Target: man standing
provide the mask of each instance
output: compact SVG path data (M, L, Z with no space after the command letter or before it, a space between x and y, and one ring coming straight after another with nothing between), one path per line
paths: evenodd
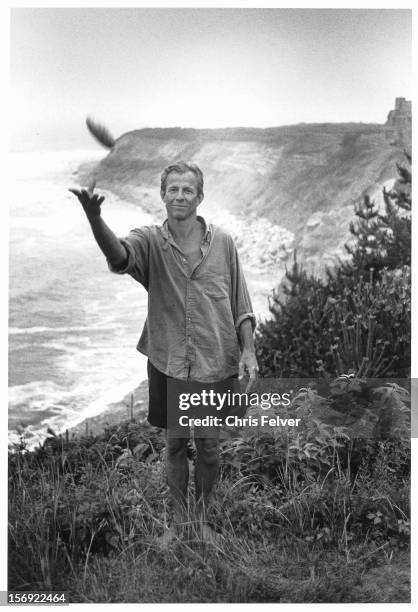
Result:
M255 318L235 246L231 237L218 227L207 224L203 218L197 215L197 208L203 200L203 174L195 164L180 162L166 167L161 176L161 197L166 206L167 218L162 226L147 226L132 230L126 238L117 238L101 218L101 205L104 199L93 193L94 185L88 190L69 190L77 196L83 207L98 245L106 257L111 271L121 274L128 273L148 290L148 315L137 349L148 357L149 399L148 420L152 426L167 428L167 379L171 377L180 380L213 383L236 377L242 378L247 370L250 378L249 385L256 379L258 370L253 341ZM166 436L166 476L173 504L173 525L162 538L169 540L176 532L176 527L183 522L188 481L187 438L173 438ZM210 531L204 520L205 513L211 491L217 478L219 437L199 438L195 436L196 451L195 486L197 502L202 514L202 536L210 537Z

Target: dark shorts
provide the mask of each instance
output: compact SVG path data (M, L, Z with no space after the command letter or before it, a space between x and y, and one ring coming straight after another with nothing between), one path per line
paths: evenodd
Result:
M149 397L148 422L155 427L167 428L167 380L169 377L155 368L148 359L147 367L148 375Z
M167 428L167 380L172 378L159 371L148 359L147 368L148 372L149 398L148 421L152 426L163 428ZM238 375L236 374L228 379L236 379Z

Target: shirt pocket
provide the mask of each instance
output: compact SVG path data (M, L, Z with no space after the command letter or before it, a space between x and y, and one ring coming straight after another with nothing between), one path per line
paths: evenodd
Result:
M202 284L202 289L205 294L211 299L216 300L229 299L229 290L227 281L224 275L207 275Z

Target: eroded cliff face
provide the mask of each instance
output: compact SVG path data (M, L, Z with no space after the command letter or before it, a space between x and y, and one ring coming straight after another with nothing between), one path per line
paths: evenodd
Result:
M109 154L96 166L82 166L78 177L82 182L95 175L98 189L107 189L155 214L156 220L163 220L165 211L159 196L159 177L164 166L179 160L192 160L202 168L205 176L205 198L201 206L201 213L210 220L223 226L235 235L245 259L257 269L266 270L270 265L285 262L296 247L299 258L318 271L344 253L343 245L349 237L349 223L354 213L354 203L366 193L372 193L379 199L382 186L391 184L396 176L396 161L402 160L402 148L388 139L383 124L303 124L292 126L263 129L236 128L213 130L200 130L176 128L135 130L119 137Z

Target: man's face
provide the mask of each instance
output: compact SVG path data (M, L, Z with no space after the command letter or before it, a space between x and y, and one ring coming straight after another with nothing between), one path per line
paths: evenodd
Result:
M197 182L197 178L193 172L190 171L180 174L176 172L172 172L167 176L166 189L165 193L162 198L166 206L167 213L169 217L180 220L184 220L194 215L197 207L203 199L203 194L198 195Z

